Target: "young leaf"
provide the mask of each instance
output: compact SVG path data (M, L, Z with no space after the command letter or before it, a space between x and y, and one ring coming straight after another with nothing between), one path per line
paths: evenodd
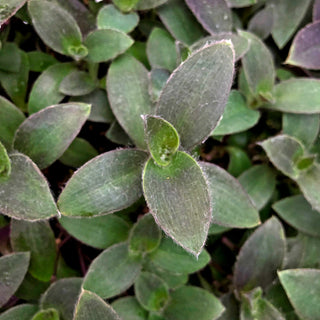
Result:
M80 295L76 307L73 320L103 320L101 319L108 320L121 320L117 313L113 310L111 306L106 303L98 296L94 293L86 290L83 290Z
M138 302L135 297L130 296L126 296L115 301L111 305L113 308L121 318L123 320L147 320L148 314L148 312L142 308L140 304Z
M184 152L178 151L172 158L171 163L165 167L160 167L154 163L153 159L149 159L145 166L143 174L143 189L145 198L152 214L163 231L186 250L197 256L201 251L206 239L211 219L211 206L207 183L199 166L193 158Z
M285 253L285 238L284 231L281 224L277 218L272 217L257 229L248 239L242 247L237 258L234 271L234 284L237 290L244 291L249 291L258 286L265 288L276 278L276 272L282 265Z
M131 140L127 134L117 121L115 121L110 125L109 129L106 134L106 138L115 143L121 145L128 146L132 146L133 144L132 140Z
M98 63L99 62L104 62L112 59L125 52L133 43L133 39L121 31L110 29L99 29L101 30L96 30L90 33L85 40L84 44L88 49L88 53L87 60Z
M0 182L4 177L4 179L8 177L10 175L11 171L11 164L7 151L1 142L0 143Z
M59 62L51 55L40 51L29 51L31 52L27 52L29 63L29 65L30 71L37 72L42 72L48 68L49 67Z
M3 46L0 51L0 70L6 72L19 72L21 64L21 55L18 46L14 43L6 42ZM1 20L1 16L0 14L0 18Z
M318 300L320 293L320 270L312 269L293 269L291 270L286 270L278 272L279 277L280 281L286 292L290 301L294 308L296 312L302 319L309 320L320 320L320 303L319 305Z
M120 244L117 244L103 251L91 264L83 282L83 289L92 291L99 295L101 298L106 299L117 295L128 289L133 284L141 269L141 261L137 257L129 256L128 246L125 242Z
M138 10L147 10L155 8L163 4L169 0L141 0L136 4L135 9Z
M214 34L222 32L230 32L232 28L232 18L231 11L228 6L225 0L213 0L209 1L205 0L186 0L187 4L193 13L201 24L210 34Z
M30 304L22 304L11 308L0 314L0 320L18 320L16 319L23 320L30 320L33 316L38 310L38 306Z
M273 24L273 7L271 6L266 6L265 8L256 13L250 21L249 20L248 29L249 31L255 34L263 40L267 38L270 34L272 30Z
M230 7L238 8L251 6L257 3L257 0L227 0L227 4L228 3Z
M0 293L1 291L0 300L0 308L4 305L16 291L22 282L24 278L28 268L30 257L30 252L22 252L20 253L15 253L7 255L0 257Z
M51 308L50 309L42 310L38 312L33 316L31 320L59 320L59 314L56 309Z
M57 215L57 209L46 179L35 164L26 156L18 153L10 154L11 165L12 171L10 176L4 181L0 181L0 211L4 214L17 219L32 220L46 219Z
M256 226L260 223L259 214L252 204L249 198L238 181L223 169L213 164L209 163L201 162L200 165L207 179L209 187L209 191L212 205L212 223L218 224L224 226L238 228L248 228ZM229 201L229 199L233 199L233 201Z
M60 196L58 201L58 205L61 213L67 216L92 216L102 214L108 214L128 207L140 198L142 194L141 185L142 164L147 160L147 154L143 151L128 149L126 150L117 150L108 152L96 157L87 163L76 172L69 181Z
M232 45L229 41L222 41L205 47L194 53L182 64L173 72L161 94L157 107L157 114L167 120L175 127L181 138L181 144L185 149L190 149L201 142L208 137L218 122L224 110L226 104L233 78L234 60L234 53Z
M228 169L227 171L232 175L236 177L238 176L252 166L251 161L247 153L247 152L240 148L232 146L230 146L225 149L228 151L229 155L229 160Z
M9 0L11 1L5 0L1 0L0 3L0 26L6 22L11 16L15 15L16 12L25 4L27 0Z
M27 118L20 126L16 132L14 140L14 148L27 155L38 165L40 169L46 168L50 165L62 155L74 139L79 132L82 126L87 119L90 113L90 105L82 103L66 103L45 108Z
M131 11L138 2L140 0L112 0L115 5L122 11L126 12Z

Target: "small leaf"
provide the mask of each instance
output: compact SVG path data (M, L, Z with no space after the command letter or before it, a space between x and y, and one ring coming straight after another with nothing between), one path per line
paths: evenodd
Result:
M142 308L140 304L138 302L135 297L130 296L126 296L116 300L111 305L113 308L121 318L123 320L147 320L148 312Z
M236 177L238 176L252 166L251 161L247 153L242 149L237 147L230 146L226 148L229 154L229 160L228 169L227 171L232 175Z
M38 312L33 316L31 320L59 320L59 314L56 309L51 308L51 309L42 310Z
M14 142L14 148L29 156L39 167L40 169L44 169L50 165L62 155L74 139L79 132L82 126L87 119L90 113L90 105L82 103L66 103L45 108L27 118L20 126L16 132Z
M109 129L106 134L106 138L113 142L114 143L121 145L128 146L133 145L133 143L127 134L117 121L115 121L110 125Z
M132 12L127 14L120 12L114 5L110 4L102 7L99 11L97 17L97 25L99 29L114 29L126 33L130 33L138 24L139 20L139 16L136 12Z
M150 80L149 87L149 91L152 101L156 103L158 102L162 91L170 75L170 71L163 69L152 69L150 73L149 74Z
M111 29L99 29L101 30L96 30L90 33L85 40L84 44L88 49L88 54L87 59L93 62L104 62L114 58L123 53L133 44L132 38L128 36L124 33L120 31Z
M15 15L16 12L25 4L27 0L9 0L11 1L5 0L1 0L0 5L0 26L4 24L11 16Z
M3 46L0 51L0 69L1 71L10 72L19 72L21 63L21 55L17 45L14 43L6 42ZM1 3L0 5L0 21L1 19Z
M119 294L126 290L133 284L141 269L141 261L135 257L129 256L128 246L125 242L120 244L117 244L103 251L91 264L83 282L83 289L94 292L104 299L110 298Z
M246 7L251 6L257 3L257 0L227 0L227 4L228 3L230 7L237 8Z
M313 9L313 20L314 22L319 20L320 18L320 2L319 0L315 0L314 2Z
M19 253L15 253L7 255L0 257L0 293L1 291L0 300L0 307L2 307L11 297L16 291L22 282L26 274L28 268L30 257L29 252L23 252Z
M296 312L302 319L309 320L320 320L320 303L319 305L318 300L320 293L320 270L312 269L293 269L291 270L286 270L278 272L279 277L280 281L286 292L290 301L294 308Z
M265 40L270 34L272 30L273 24L273 7L271 6L266 6L265 8L259 11L253 16L249 22L248 26L248 30L253 33L263 40Z
M2 178L3 179L7 178L10 175L11 171L11 164L7 151L0 141L0 182Z
M122 11L127 12L132 10L138 2L140 0L112 0L115 5Z
M229 41L222 41L205 47L194 53L182 64L173 72L161 94L157 107L157 114L171 123L176 129L180 136L182 146L187 149L191 149L208 137L217 124L224 110L229 93L233 77L234 59L234 53L232 45Z
M242 247L237 258L234 271L234 284L237 290L244 291L249 291L258 286L265 288L276 278L276 272L282 265L285 253L285 238L284 231L281 224L277 218L272 217L257 229L248 239Z
M147 10L155 8L167 2L169 0L138 0L140 1L136 4L135 9L140 10Z
M76 307L73 320L103 320L101 319L108 320L121 320L117 313L113 310L111 306L106 303L98 296L94 293L89 291L83 290L81 293L78 301Z
M0 181L0 211L4 214L17 219L32 220L46 219L57 215L57 209L47 182L45 178L35 164L26 156L18 153L10 154L11 165L12 171L10 176L4 181Z
M34 314L38 311L38 306L30 304L21 304L11 308L0 314L0 320L18 320L16 319L23 320L30 320Z
M87 163L76 172L69 181L60 196L58 202L61 213L67 216L91 216L111 213L128 207L140 198L142 194L141 185L142 164L147 160L147 154L143 151L128 149L126 150L117 150L108 152L96 157Z
M49 67L59 62L51 55L40 51L31 51L27 53L30 66L30 71L38 72L42 72L48 68Z

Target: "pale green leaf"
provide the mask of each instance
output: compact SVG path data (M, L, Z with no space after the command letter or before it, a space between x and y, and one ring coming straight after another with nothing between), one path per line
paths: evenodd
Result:
M150 73L149 74L150 81L149 86L149 91L152 101L156 103L159 99L162 91L170 75L169 71L165 69L152 69Z
M2 178L6 178L10 175L11 171L11 164L7 151L1 142L0 143L0 179Z
M13 307L0 314L0 320L18 320L16 319L23 320L30 320L35 313L37 312L38 308L38 306L30 304L22 304Z
M114 143L121 145L128 146L132 146L133 144L132 140L131 140L127 134L117 121L115 121L110 125L109 129L106 134L106 138L113 142Z
M112 0L113 3L122 11L127 12L132 10L138 2L140 0Z
M51 308L51 309L42 310L38 312L33 316L31 320L59 320L59 314L56 309Z
M241 7L246 7L251 6L257 3L257 0L227 0L227 4L228 3L230 7L240 8Z
M126 296L115 301L111 305L113 308L121 318L123 320L147 320L147 318L148 312L142 308L140 304L138 302L135 297L130 296Z

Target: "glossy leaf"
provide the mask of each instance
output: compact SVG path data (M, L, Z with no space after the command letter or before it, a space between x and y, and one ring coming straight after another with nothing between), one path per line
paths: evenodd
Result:
M20 253L15 253L7 255L0 257L0 293L1 291L0 300L0 306L3 306L11 297L15 293L19 286L22 282L24 278L28 268L30 257L29 252L22 252Z
M223 169L213 164L202 162L200 165L207 179L208 183L212 206L212 223L228 227L241 228L248 228L256 226L260 223L259 214L252 204L248 196L238 181ZM233 202L229 200L233 198Z
M0 143L0 182L4 177L4 179L8 177L10 175L11 171L11 164L7 151L1 142Z
M87 119L90 113L90 105L82 103L68 103L48 107L34 114L26 119L20 126L16 132L14 140L14 148L29 156L39 167L41 169L48 167L63 154L79 132L82 126Z
M58 62L53 56L43 52L39 51L31 51L27 53L29 62L30 71L38 72L42 72L48 68L49 67L57 63Z
M249 22L248 26L248 30L253 33L260 37L260 38L264 40L265 39L269 36L272 30L273 24L273 10L274 10L272 6L266 6L266 7L255 14Z
M4 181L0 181L0 211L7 215L18 219L33 220L46 219L57 215L57 209L46 179L35 164L26 156L18 153L10 154L11 165L12 171L10 176ZM35 194L37 201L34 201Z
M257 0L227 0L228 3L230 7L234 7L237 8L251 6L257 3Z
M142 308L140 304L138 302L135 297L130 296L126 296L115 301L111 305L113 308L121 318L123 320L147 320L147 318L148 312Z
M176 129L180 136L182 148L190 149L207 138L218 123L226 105L233 77L234 59L234 53L232 45L229 41L222 41L217 43L207 46L194 53L182 64L173 72L161 94L157 107L157 114L171 123Z
M22 304L13 307L0 314L0 320L18 320L16 319L23 320L30 320L35 313L37 312L38 308L38 306L30 304Z
M42 310L38 312L33 316L31 320L59 320L59 314L56 309L51 308L51 309Z
M167 2L169 0L139 0L135 7L138 10L146 10L155 8Z
M103 154L93 159L87 163L76 172L69 181L60 196L58 202L59 208L62 214L68 216L91 216L111 213L128 207L140 198L142 194L141 185L142 164L147 160L147 154L142 151L136 150L115 150Z
M1 0L0 3L0 25L2 25L4 23L12 16L25 4L27 0L9 0L11 1L5 0Z
M273 217L260 226L247 240L240 250L235 266L234 273L234 284L237 290L244 291L249 291L258 286L265 288L276 278L276 272L282 265L285 253L285 240L284 231L281 224L277 218Z
M120 244L117 244L103 251L91 264L84 280L83 285L84 289L94 292L104 299L118 295L130 287L133 283L140 272L141 268L141 261L135 257L129 256L128 246L125 242Z
M0 69L1 71L10 72L19 72L21 63L21 57L20 52L18 46L14 43L6 42L3 46L0 51ZM1 18L1 10L0 12L0 20ZM1 8L1 2L0 4L0 10Z

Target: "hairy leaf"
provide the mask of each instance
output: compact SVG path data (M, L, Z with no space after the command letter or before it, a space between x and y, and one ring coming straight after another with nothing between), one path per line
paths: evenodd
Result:
M38 308L38 306L30 304L22 304L13 307L0 314L0 320L18 320L16 319L23 320L30 320L35 313L37 312Z
M0 182L1 180L1 179L6 178L10 175L11 171L11 164L7 151L1 142L0 143Z
M123 320L147 320L148 318L148 312L144 309L141 306L138 302L135 297L130 296L126 296L116 300L111 305L113 308L121 318Z
M12 16L25 4L27 0L9 0L11 1L5 0L0 0L0 26L3 24Z

